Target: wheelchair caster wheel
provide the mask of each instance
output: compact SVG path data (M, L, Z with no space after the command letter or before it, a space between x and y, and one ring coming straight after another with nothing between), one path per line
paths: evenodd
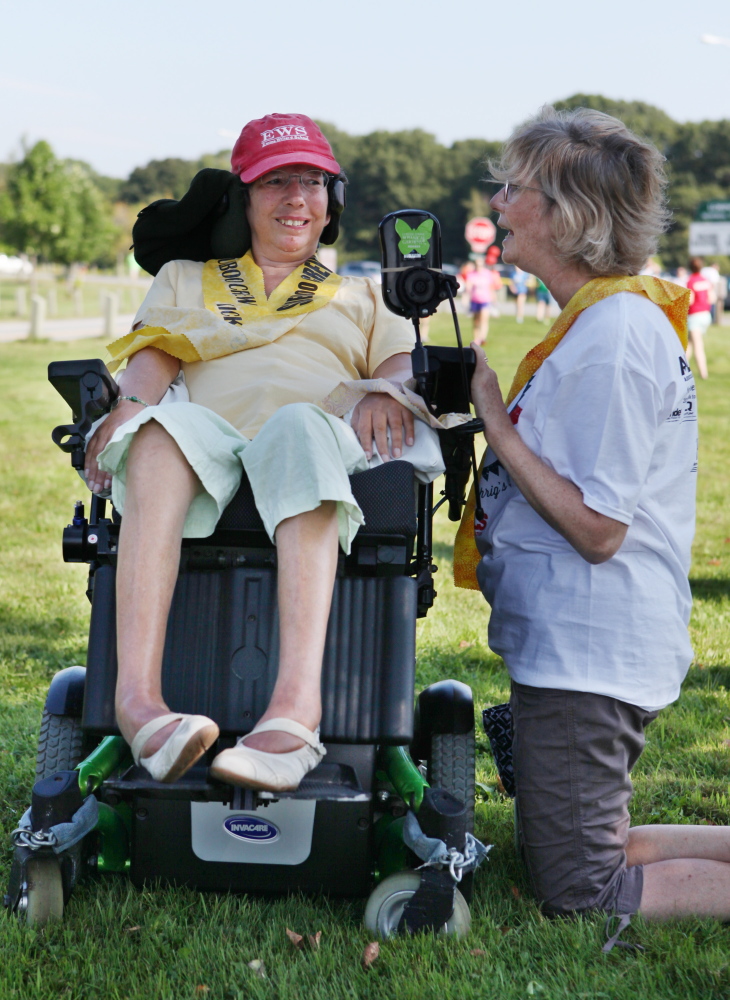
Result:
M406 904L414 894L420 885L420 875L413 871L402 871L391 875L382 881L371 894L367 901L364 918L365 927L373 933L385 938L395 935ZM455 893L454 912L438 933L464 937L469 933L471 921L469 906L457 888Z
M26 925L41 928L54 921L60 921L63 915L64 899L61 869L56 856L40 855L28 860L26 870L27 888L24 893L19 909L24 914Z

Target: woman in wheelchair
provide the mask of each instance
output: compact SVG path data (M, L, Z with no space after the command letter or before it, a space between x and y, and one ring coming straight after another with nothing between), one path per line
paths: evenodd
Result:
M206 261L171 260L158 273L130 334L109 346L116 365L127 358L118 405L94 433L87 448L85 475L92 492L111 488L114 504L123 515L119 541L117 583L118 678L115 701L118 724L135 757L157 781L175 781L215 742L219 733L215 720L171 712L163 700L160 675L167 620L178 571L181 538L209 536L246 471L265 527L277 547L280 654L278 676L268 708L252 732L214 759L210 773L227 782L256 789L293 790L325 754L317 733L321 714L320 674L339 546L347 553L362 519L347 476L367 468L376 448L382 459L399 458L414 441L413 415L387 394L369 392L354 410L350 424L316 406L342 381L379 377L400 382L410 377L410 324L387 312L371 279L343 278L326 269L315 257L320 236L331 221L333 184L344 179L326 138L307 116L270 115L247 124L233 150L232 167L245 186L246 215L251 233L251 249L239 258ZM182 373L191 400L161 405L172 383L180 386Z

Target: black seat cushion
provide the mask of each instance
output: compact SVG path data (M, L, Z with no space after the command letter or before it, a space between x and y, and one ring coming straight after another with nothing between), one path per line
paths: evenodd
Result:
M364 514L365 524L358 534L380 534L414 536L417 532L414 470L410 463L402 461L392 461L371 470L354 474L350 479L353 494ZM248 478L244 475L238 491L229 504L218 523L217 530L228 531L265 530L256 507Z

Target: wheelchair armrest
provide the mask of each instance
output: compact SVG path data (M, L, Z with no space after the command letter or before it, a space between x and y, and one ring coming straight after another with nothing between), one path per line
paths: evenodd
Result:
M85 438L94 421L110 410L120 391L118 386L100 359L53 362L49 364L48 375L49 381L71 407L73 423L55 427L52 432L52 439L63 451L71 454L72 466L76 469L84 468Z

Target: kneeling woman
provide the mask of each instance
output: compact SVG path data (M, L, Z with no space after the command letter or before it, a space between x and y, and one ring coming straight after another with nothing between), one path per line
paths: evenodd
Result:
M300 115L272 115L246 125L233 151L232 166L246 186L252 249L239 261L173 261L162 268L140 310L132 333L109 346L115 360L130 359L122 380L122 399L88 444L86 478L94 492L111 487L115 507L123 512L117 570L118 677L116 703L117 722L135 757L158 781L174 781L215 742L219 730L213 719L170 713L161 692L161 667L167 619L178 571L181 537L209 536L246 470L265 527L277 546L280 635L279 672L270 704L252 733L216 757L211 773L224 780L252 788L292 790L325 754L317 734L321 713L320 675L339 544L346 552L363 518L349 487L348 474L368 468L374 440L380 455L397 457L414 438L413 415L387 394L365 395L348 424L316 406L343 380L383 378L401 381L409 377L412 334L407 322L388 314L371 279L340 278L316 261L317 242L328 223L328 185L341 171L326 140L312 120ZM182 368L192 401L157 406Z
M456 563L462 585L479 585L491 606L489 646L503 657L512 680L515 782L522 840L535 892L546 910L554 915L594 909L658 918L691 914L730 918L730 828L647 826L629 829L630 773L644 746L644 730L662 708L677 698L692 657L687 631L691 600L687 577L694 526L697 438L694 380L685 357L688 292L678 286L638 274L667 221L661 155L610 116L590 111L557 112L548 107L509 138L495 175L504 185L491 201L506 231L502 259L539 277L563 309L548 335L521 362L505 409L495 373L483 358L473 379L473 396L489 445L479 486L484 519L461 524ZM479 551L470 568L465 543L475 540Z

